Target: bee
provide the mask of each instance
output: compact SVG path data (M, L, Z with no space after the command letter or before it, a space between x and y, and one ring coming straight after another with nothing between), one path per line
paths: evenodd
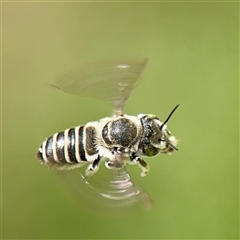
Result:
M76 126L54 134L46 139L39 148L37 154L37 158L43 165L60 170L66 170L78 168L88 163L85 173L86 178L91 176L97 172L101 161L105 160L105 166L109 169L123 169L126 164L138 165L141 169L141 177L146 176L149 171L149 165L142 157L152 157L161 153L166 154L170 154L177 149L178 140L171 133L167 128L167 123L179 105L175 106L164 122L154 115L150 114L140 114L136 116L127 115L123 113L123 109L130 95L137 85L148 61L145 57L120 61L96 63L98 65L87 65L72 71L57 79L51 86L70 94L94 97L105 101L111 104L114 111L113 116L103 118L98 121L89 122L84 126Z

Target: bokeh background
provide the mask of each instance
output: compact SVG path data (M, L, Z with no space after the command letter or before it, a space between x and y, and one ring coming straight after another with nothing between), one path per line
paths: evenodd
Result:
M238 136L239 112L238 98L239 88L239 48L239 3L229 2L58 2L2 2L2 131L2 239L134 239L218 239L239 239L238 178L239 140ZM103 213L95 215L84 206L77 207L72 200L72 194L54 172L40 165L35 157L38 146L47 137L58 131L110 115L113 109L99 100L72 96L46 87L45 83L49 83L57 76L83 63L121 54L146 56L149 60L142 82L131 96L125 108L125 112L132 115L140 113L152 113L164 119L178 102L181 105L168 124L169 128L180 140L179 151L170 156L158 156L147 160L152 170L146 178L141 178L137 167L129 168L130 173L136 183L147 191L155 203L154 209L147 211L140 209L127 215L109 217Z

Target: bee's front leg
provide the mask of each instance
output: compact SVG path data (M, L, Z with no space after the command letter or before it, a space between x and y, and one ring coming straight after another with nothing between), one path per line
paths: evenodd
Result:
M150 169L148 164L139 156L137 154L133 153L130 157L130 164L139 164L139 166L142 170L141 175L142 177L146 176Z

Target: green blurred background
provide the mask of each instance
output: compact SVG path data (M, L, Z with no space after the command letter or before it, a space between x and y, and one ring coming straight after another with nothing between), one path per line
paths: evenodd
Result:
M239 233L238 206L238 160L239 154L238 123L239 110L238 99L239 84L238 75L239 65L238 52L239 3L169 2L98 2L2 2L2 11L2 158L2 239L91 239L95 238L110 239L171 239L217 239L238 239ZM178 102L181 105L168 124L169 128L180 140L179 151L170 156L158 156L147 160L152 170L146 178L141 178L138 167L131 167L130 172L135 182L150 194L155 203L152 211L139 210L130 215L108 217L103 214L95 216L84 209L73 204L71 193L53 171L41 166L34 157L40 143L48 136L63 129L96 120L111 114L110 106L95 99L80 98L55 91L45 86L57 76L82 63L112 56L121 56L122 54L147 56L150 60L144 73L144 80L133 93L125 108L125 112L132 115L140 113L152 113L164 119Z

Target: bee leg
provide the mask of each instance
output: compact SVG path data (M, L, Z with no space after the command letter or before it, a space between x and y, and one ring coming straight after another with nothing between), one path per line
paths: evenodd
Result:
M134 153L130 156L130 164L139 164L139 166L142 170L141 175L142 177L146 176L150 169L148 164L139 156Z
M122 161L122 156L123 148L118 147L114 147L112 150L113 158L106 161L105 164L106 168L111 169L116 169L123 168L124 164L123 159Z
M105 164L106 168L110 169L114 169L115 168L112 161L110 160L106 161Z
M101 159L99 155L98 158L93 161L88 167L85 172L85 178L93 176L98 170L99 168L99 164Z
M118 161L113 161L109 160L105 162L105 164L106 168L111 169L118 169L123 167L125 165L123 163Z
M116 155L120 155L122 153L122 149L119 147L114 147L112 150L112 154Z

